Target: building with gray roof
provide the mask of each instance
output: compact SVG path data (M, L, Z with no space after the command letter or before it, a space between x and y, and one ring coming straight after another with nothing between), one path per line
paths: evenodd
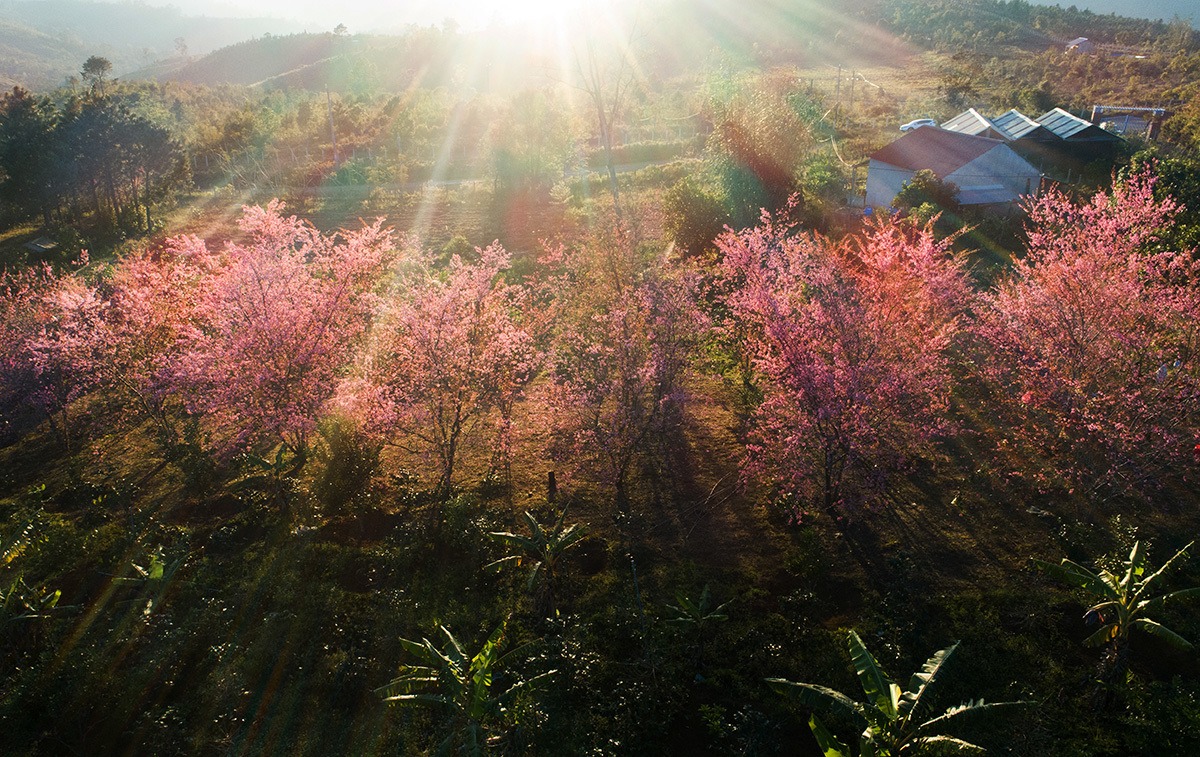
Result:
M1038 117L1037 122L1062 140L1075 143L1092 142L1114 144L1120 141L1120 137L1087 120L1074 115L1060 108L1056 108Z
M957 116L942 124L942 128L947 130L974 136L981 136L996 139L1008 139L1007 135L997 128L993 122L974 109L970 108Z
M973 135L931 126L927 126L911 131L870 156L868 171L865 204L869 207L889 207L903 187L920 170L931 170L940 180L952 182L959 187L958 201L964 205L990 205L1014 202L1024 195L1036 193L1040 185L1041 172L1018 154L1003 140Z
M1016 109L1011 109L1005 113L990 120L994 127L1002 133L1005 139L1012 141L1024 139L1032 139L1038 141L1046 141L1056 139L1056 135L1037 121L1027 116Z
M1112 159L1121 140L1119 136L1090 121L1060 108L1056 108L1035 119L1014 108L995 118L988 118L974 109L968 109L943 124L943 128L965 134L1004 140L1019 154L1042 171L1059 176L1070 176L1092 162Z

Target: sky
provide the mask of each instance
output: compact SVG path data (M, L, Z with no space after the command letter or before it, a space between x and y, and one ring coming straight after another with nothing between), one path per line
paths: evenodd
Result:
M252 0L238 4L227 0L146 0L149 5L175 5L191 15L228 16L265 16L293 19L303 24L311 24L310 32L331 30L340 23L345 24L351 33L393 31L414 23L423 25L438 24L450 17L464 29L483 28L494 22L518 23L524 25L546 21L550 17L586 2L597 3L609 0L270 0ZM1200 0L1031 0L1034 4L1074 6L1100 13L1115 13L1135 17L1160 18L1169 20L1176 15L1200 25Z

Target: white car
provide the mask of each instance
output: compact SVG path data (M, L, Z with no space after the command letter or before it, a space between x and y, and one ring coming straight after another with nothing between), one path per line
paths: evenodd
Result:
M924 118L911 121L899 127L901 132L908 132L924 126L937 126L937 121L929 118Z

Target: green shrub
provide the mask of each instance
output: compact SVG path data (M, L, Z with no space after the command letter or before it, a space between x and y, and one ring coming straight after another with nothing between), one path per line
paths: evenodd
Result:
M353 504L360 505L367 501L368 488L372 478L379 469L381 448L378 442L370 439L357 428L351 420L332 417L319 425L321 441L314 449L314 454L321 466L313 486L313 494L321 505L329 512L338 512Z
M686 178L673 186L666 194L663 201L666 231L679 249L688 255L698 255L712 248L713 240L722 233L725 227L731 220L722 202L715 192L691 178Z

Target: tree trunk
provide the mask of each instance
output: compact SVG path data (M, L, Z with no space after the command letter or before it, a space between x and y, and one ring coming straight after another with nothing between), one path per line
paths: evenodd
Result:
M615 501L619 515L628 515L630 511L630 501L628 492L626 466L622 466L616 477L615 486Z
M1092 709L1096 712L1105 712L1113 705L1115 690L1123 681L1128 669L1129 655L1129 637L1118 637L1107 649L1104 657L1100 663L1095 687L1092 693Z
M618 180L613 155L613 139L611 131L611 126L604 113L602 104L598 103L599 117L602 147L604 152L609 181L609 189L613 199L614 211L617 219L621 220L621 212Z
M443 469L441 478L438 489L441 496L448 497L452 490L452 482L455 465L456 451L456 444L455 433L449 441L447 446L443 454Z
M836 499L833 480L832 462L827 455L823 469L823 492L824 508L826 513L837 528L841 531L842 523L839 513L836 507Z

